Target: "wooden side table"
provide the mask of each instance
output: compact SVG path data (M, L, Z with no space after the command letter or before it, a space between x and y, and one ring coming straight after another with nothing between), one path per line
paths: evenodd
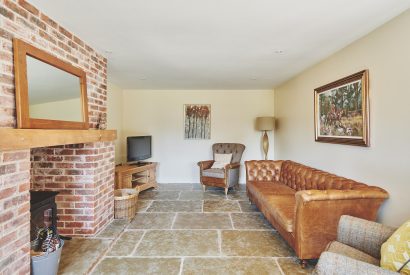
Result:
M158 163L154 162L145 162L147 163L131 164L127 164L116 166L115 171L115 189L132 188L138 189L140 192L149 188L157 188L158 186L156 180L156 168Z

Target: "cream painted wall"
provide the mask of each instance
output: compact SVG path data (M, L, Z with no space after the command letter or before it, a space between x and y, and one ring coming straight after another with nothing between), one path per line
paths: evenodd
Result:
M365 37L359 40L315 66L305 71L293 79L275 89L275 115L278 120L278 128L275 133L275 158L280 159L290 159L344 176L386 189L390 194L390 199L383 205L379 219L386 224L397 226L410 218L410 177L407 171L410 167L410 129L409 125L410 113L410 71L409 67L410 61L410 10ZM322 85L364 69L369 69L370 79L370 115L371 147L367 148L314 142L313 111L313 89Z
M58 101L30 105L30 117L34 118L49 119L68 121L75 121L82 122L82 115L81 98L73 98L75 99L70 99Z
M202 160L212 159L211 145L216 142L238 142L247 145L242 160L257 159L262 159L260 142L262 134L254 129L254 121L257 116L270 116L274 114L273 91L202 91L196 90L192 91L148 90L124 90L123 99L124 112L123 117L123 152L125 152L125 137L135 135L152 135L153 149L153 157L149 160L159 162L158 179L159 183L199 183L199 169L196 163ZM183 126L183 104L211 104L211 140L185 140ZM273 158L273 143L272 134L270 134L271 145L269 157ZM245 183L245 173L242 165L241 182Z
M123 92L121 88L112 83L108 83L107 90L108 95L107 96L107 129L117 129L117 139L115 142L115 163L118 164L122 162L123 157L122 152L121 145L123 138L122 134L123 112Z

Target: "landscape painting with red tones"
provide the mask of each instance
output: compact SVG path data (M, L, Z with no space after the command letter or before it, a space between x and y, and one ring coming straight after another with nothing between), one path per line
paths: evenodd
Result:
M211 106L204 104L184 104L184 135L185 139L210 139L211 135Z

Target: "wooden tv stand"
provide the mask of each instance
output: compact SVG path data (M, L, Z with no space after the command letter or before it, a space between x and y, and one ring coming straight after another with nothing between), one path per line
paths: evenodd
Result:
M149 188L157 188L158 186L156 180L156 172L157 162L145 162L147 163L131 164L126 164L120 165L115 167L115 189L132 188L141 191L145 190Z

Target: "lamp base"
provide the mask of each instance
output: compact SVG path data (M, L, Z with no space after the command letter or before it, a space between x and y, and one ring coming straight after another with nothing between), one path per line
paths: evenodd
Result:
M263 149L265 157L265 161L266 160L268 159L267 154L268 156L269 145L269 141L267 133L267 131L264 131L263 137L262 140Z

